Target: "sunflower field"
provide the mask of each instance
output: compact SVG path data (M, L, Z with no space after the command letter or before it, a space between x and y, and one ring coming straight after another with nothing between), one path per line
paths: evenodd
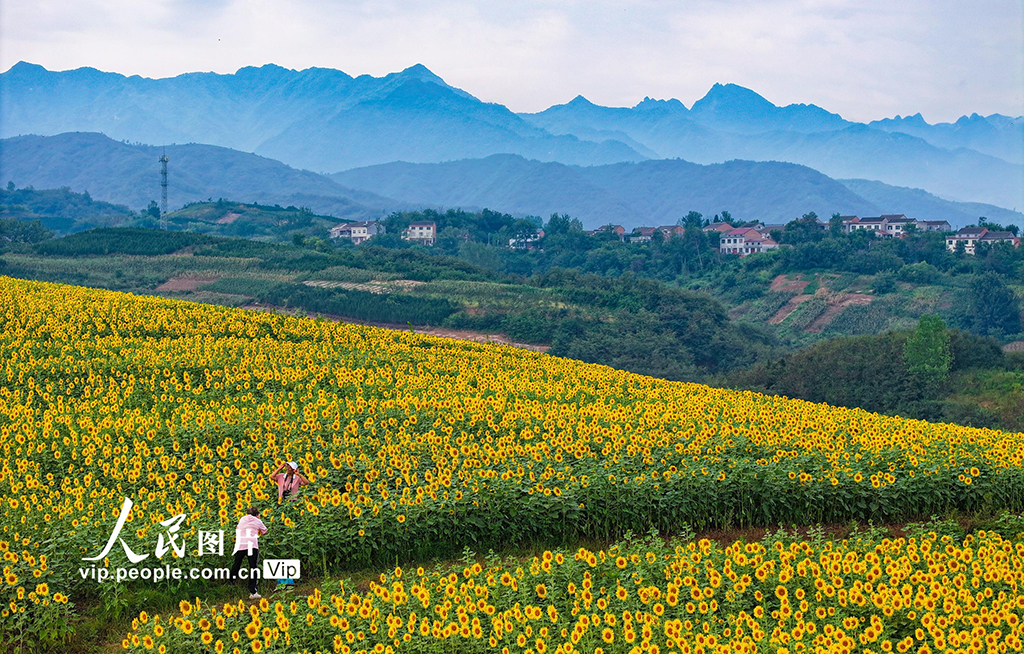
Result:
M393 569L363 592L346 588L344 582L301 599L213 605L182 600L179 615L167 620L141 612L121 645L134 652L339 652L343 654L394 654L400 652L535 654L660 654L735 653L966 652L1019 652L1024 644L1024 593L1024 546L983 531L959 541L932 532L916 538L873 541L736 543L724 548L706 539L673 547L626 542L604 551L547 552L531 561L491 565L472 564L445 572Z
M1024 502L1024 435L921 422L746 392L669 382L504 346L454 341L415 334L0 277L0 489L0 549L4 554L0 642L59 643L66 636L76 599L96 595L96 582L81 575L81 567L119 568L132 565L128 552L158 554L165 537L187 548L162 557L161 564L184 565L198 555L199 531L227 530L229 537L239 516L250 504L259 507L271 532L261 539L261 552L325 571L377 567L529 542L567 546L586 538L610 542L629 531L675 533L692 528L908 519L956 510L1019 510ZM584 583L577 556L562 554L578 566L525 574L517 585L544 586L557 595ZM269 473L288 460L299 461L311 482L297 498L279 505ZM126 506L130 506L117 543L94 562ZM668 595L667 571L634 572ZM631 622L640 633L649 611L630 603ZM487 569L472 573L473 589L490 588ZM295 621L296 613L274 610L256 619ZM493 604L496 613L527 604L509 594L510 606ZM645 565L672 566L672 551ZM565 613L574 601L565 596L552 609ZM990 553L962 543L979 562ZM155 622L144 622L152 643L157 639ZM441 581L409 580L421 589ZM432 650L415 638L411 651ZM309 629L322 627L318 607ZM861 560L880 553L849 551Z

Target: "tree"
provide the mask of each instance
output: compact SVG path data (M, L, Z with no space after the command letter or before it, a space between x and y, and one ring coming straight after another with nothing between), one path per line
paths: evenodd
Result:
M7 190L8 192L12 192L16 190L16 187L13 181L9 181L7 185Z
M811 212L803 215L800 219L794 220L786 224L783 234L783 242L789 244L795 244L819 241L824 237L824 231L819 223L817 213Z
M561 214L553 213L544 229L547 236L548 235L566 234L570 232L577 232L582 231L582 224L579 219L570 217L568 214Z
M1020 310L1014 291L1007 287L1001 276L990 271L975 277L970 286L970 297L968 313L965 317L966 326L968 330L981 335L990 335L997 336L1017 334L1021 331Z
M681 219L677 224L684 226L687 230L691 229L695 229L699 230L707 224L703 221L703 216L701 213L694 211L690 211L686 216Z
M924 315L920 319L914 333L907 339L903 349L903 357L908 373L920 384L923 395L927 398L937 386L946 380L952 363L950 336L945 324L937 315Z
M158 219L161 214L159 206L155 200L151 200L145 212L152 217Z
M829 220L829 235L834 238L841 236L844 232L844 226L842 216L838 213L834 213Z

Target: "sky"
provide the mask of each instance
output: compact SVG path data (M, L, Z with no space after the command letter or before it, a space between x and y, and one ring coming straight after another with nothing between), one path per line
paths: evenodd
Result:
M486 101L501 103L518 112L538 111L581 94L597 104L630 107L646 97L677 98L689 107L717 81L750 87L776 104L813 103L857 122L921 112L929 122L950 121L969 113L1024 115L1024 1L1006 0L519 0L515 2L428 0L5 0L0 3L0 70L24 60L59 71L86 66L131 75L162 77L197 71L232 72L244 66L272 63L295 69L317 66L380 76L421 62L448 82Z

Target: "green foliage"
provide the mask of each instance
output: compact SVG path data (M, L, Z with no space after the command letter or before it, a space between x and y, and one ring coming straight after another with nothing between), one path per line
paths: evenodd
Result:
M6 219L0 218L0 248L6 244L29 243L37 243L52 238L53 233L38 220L26 221L15 219Z
M446 299L428 298L395 294L378 294L355 290L329 289L292 284L275 284L263 289L257 296L261 302L315 313L344 316L351 319L374 322L425 325L438 325L458 309Z
M882 295L894 292L896 289L896 282L895 277L891 274L886 273L875 275L871 288L876 295Z
M754 303L750 311L746 314L745 318L749 321L756 322L762 322L766 321L774 315L796 295L794 292L776 292L772 291L764 295L761 299Z
M1024 401L1020 392L1024 385L1024 373L1006 371L1011 363L993 340L957 330L945 330L937 316L927 316L915 331L892 331L877 335L835 338L821 342L778 359L728 374L723 381L729 386L842 406L859 407L870 411L975 426L1018 430L1024 428Z
M1021 333L1020 308L1015 295L999 274L989 271L975 277L970 284L968 308L960 320L963 327L977 334L999 336Z
M905 265L898 271L896 276L901 281L918 284L936 284L942 282L942 273L933 265L927 262L917 262L919 263Z
M210 237L204 235L160 230L116 228L102 228L40 243L33 248L37 254L55 256L78 256L124 254L149 256L169 254L190 246L203 244L210 241Z
M6 190L0 188L0 218L11 218L27 221L39 220L45 228L60 233L67 233L93 227L115 224L130 219L132 212L128 207L93 200L88 193L76 193L65 187L57 189L37 190L30 188L17 189L9 183Z
M801 303L786 319L782 324L787 327L796 330L802 330L808 327L811 323L825 312L828 308L827 302L819 296L813 296L812 298Z
M906 341L903 351L903 358L909 374L927 388L939 385L946 380L952 363L952 356L950 346L950 336L945 324L937 315L924 315L920 320L915 331Z

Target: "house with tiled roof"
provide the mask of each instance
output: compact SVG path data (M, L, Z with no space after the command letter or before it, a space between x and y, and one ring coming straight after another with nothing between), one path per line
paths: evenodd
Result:
M629 238L630 243L637 243L650 242L653 238L654 234L657 229L656 227L638 227L634 229Z
M901 214L889 214L873 217L841 216L846 234L859 230L870 230L880 237L889 238L901 237L912 227L918 231L951 231L953 227L946 221L929 221L913 219Z
M586 233L593 236L605 234L614 234L620 241L624 241L626 238L626 230L622 225L614 224L608 224L593 230L587 230Z
M959 230L954 234L947 236L946 241L947 249L952 252L957 251L958 245L962 244L965 254L975 255L978 245L993 245L1001 243L1008 243L1015 247L1020 247L1020 238L1009 231L992 231L985 227L969 226Z
M719 250L723 253L744 256L755 253L767 251L778 247L778 243L769 236L752 227L740 227L721 234Z

